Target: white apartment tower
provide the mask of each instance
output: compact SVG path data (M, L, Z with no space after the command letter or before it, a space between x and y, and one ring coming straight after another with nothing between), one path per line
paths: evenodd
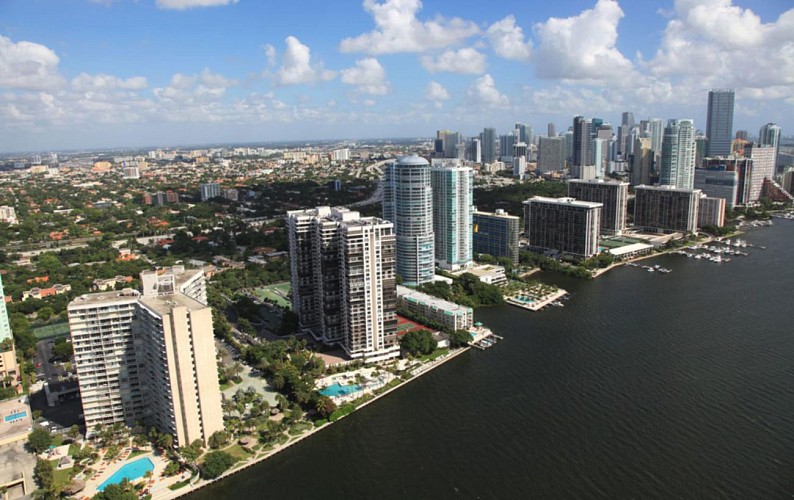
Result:
M68 316L86 426L88 436L95 434L100 426L121 423L132 425L141 421L157 426L160 431L171 434L177 446L185 446L199 438L205 445L213 432L224 429L215 355L211 310L207 305L185 294L182 290L201 296L196 290L203 290L203 274L185 271L177 287L157 287L155 293L150 285L144 294L131 289L83 295L68 304ZM151 273L141 281L151 285ZM169 276L167 271L158 276Z
M471 167L462 167L460 161L455 161L433 159L431 166L431 184L433 192L433 232L435 236L435 259L437 264L444 269L456 270L470 265L472 261L473 171Z
M660 184L674 186L681 189L692 189L694 183L695 151L694 125L692 120L686 119L684 120L670 120L665 128L662 148L660 174Z
M383 193L383 218L393 223L396 237L396 272L403 280L406 285L416 285L431 281L434 274L434 260L435 256L433 226L433 194L431 184L431 171L429 163L424 159L416 155L403 157L391 164L387 165L384 172Z

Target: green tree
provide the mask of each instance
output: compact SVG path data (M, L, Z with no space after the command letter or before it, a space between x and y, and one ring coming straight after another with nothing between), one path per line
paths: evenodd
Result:
M125 478L120 483L107 485L103 491L96 494L93 498L95 500L137 500L138 497L132 484Z
M419 331L410 332L400 337L400 346L410 354L414 356L419 355L432 353L437 347L437 342L428 330L421 330Z
M46 450L52 443L53 438L49 431L41 427L37 427L29 434L27 445L34 453L39 454Z
M188 446L184 447L179 450L180 455L184 458L185 462L191 465L196 463L196 462L201 455L203 451L203 444L201 440L196 440Z
M208 441L209 446L213 449L217 449L227 444L230 440L230 436L228 432L224 431L217 431L211 435Z
M320 396L316 402L316 410L320 416L324 418L328 418L337 408L337 406L331 398L327 396Z
M41 489L48 494L51 494L53 498L57 498L56 486L54 476L54 466L52 462L44 459L38 459L34 471L34 476Z
M214 479L218 477L231 467L236 461L232 455L223 451L212 451L206 455L200 469L201 477L207 479Z
M450 347L454 348L467 346L472 339L471 334L466 330L458 329L450 334Z

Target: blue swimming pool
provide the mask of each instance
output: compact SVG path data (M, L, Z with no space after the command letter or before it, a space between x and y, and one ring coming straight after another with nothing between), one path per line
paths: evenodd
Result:
M7 423L12 423L18 420L25 418L27 414L25 410L20 412L14 413L8 415L4 417L4 421Z
M103 491L108 485L121 483L125 478L131 481L143 477L147 471L152 471L154 468L154 464L149 458L145 457L130 463L126 464L98 487L97 491Z
M344 385L340 385L338 382L318 392L323 395L332 397L337 396L342 396L350 394L362 390L361 386L356 384Z

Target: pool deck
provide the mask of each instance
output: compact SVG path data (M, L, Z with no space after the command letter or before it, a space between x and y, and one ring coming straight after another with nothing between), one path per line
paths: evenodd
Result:
M132 451L132 448L124 448L118 458L109 464L103 461L96 465L98 469L97 473L92 477L85 481L85 489L79 493L79 498L91 498L98 493L98 487L124 466L131 462L127 460ZM167 460L150 452L135 456L132 461L136 461L145 458L149 458L155 466L150 481L150 486L161 481L155 481L155 478L159 478L166 466ZM137 483L145 480L141 478L131 482Z
M563 289L558 289L556 292L532 303L527 303L516 300L513 296L505 297L505 301L506 303L532 311L537 311L566 295L568 292ZM522 294L514 294L518 296Z

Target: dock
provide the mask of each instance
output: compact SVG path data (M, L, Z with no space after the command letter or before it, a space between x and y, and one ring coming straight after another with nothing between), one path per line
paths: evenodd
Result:
M479 325L473 328L471 332L473 334L473 338L469 343L469 345L483 351L493 346L498 342L505 339L504 337L494 334L489 328Z

